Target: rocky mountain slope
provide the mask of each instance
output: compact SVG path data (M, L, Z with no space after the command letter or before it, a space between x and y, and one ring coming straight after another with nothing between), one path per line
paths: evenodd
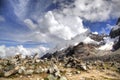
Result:
M96 42L99 42L97 43L92 42L94 43L87 43L81 42L76 45L73 45L72 47L72 45L68 47L61 50L59 50L53 53L48 53L41 57L41 59L47 58L50 59L53 57L58 59L63 60L64 57L68 57L72 56L73 58L73 56L80 59L86 57L93 56L97 55L97 53L99 50L98 49L100 46L105 44L104 39L104 37L107 37L109 35L100 34L102 35L97 34L93 34L91 33L90 32L89 37Z

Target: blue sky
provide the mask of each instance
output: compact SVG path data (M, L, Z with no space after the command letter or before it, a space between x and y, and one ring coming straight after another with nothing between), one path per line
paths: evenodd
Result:
M48 2L43 2L44 4L46 3L46 5L41 4L42 6L43 7L39 9L38 7L42 7L40 5L40 4L38 5L37 3L37 1L40 2L37 0L36 1L36 3L34 0L31 0L32 1L31 3L32 5L27 6L28 8L29 6L29 10L27 7L25 10L27 10L27 13L26 11L20 11L21 13L17 15L15 11L15 10L17 11L15 7L18 5L16 4L12 4L7 0L0 0L0 19L1 17L0 22L0 45L13 46L22 45L26 47L33 47L39 45L43 45L47 46L49 45L45 43L47 42L39 42L37 39L36 41L31 39L30 37L30 41L28 37L28 39L23 37L23 36L27 35L31 33L33 33L34 30L29 29L29 27L24 23L23 19L27 18L26 17L30 19L35 23L37 23L36 17L35 19L34 16L30 16L35 14L36 15L41 16L40 14L44 13L51 10L57 9L59 7L57 2L55 5L54 3L50 3L50 1ZM90 29L91 31L101 33L105 31L108 34L110 30L111 29L105 28L109 26L107 25L114 26L116 24L117 18L116 16L115 18L109 17L111 18L101 21L92 21L83 19L83 25ZM17 9L19 13L19 9L22 10L21 7ZM36 4L39 6L34 7L32 6L36 5ZM25 1L23 0L21 0L21 3L22 5L22 1ZM24 17L20 15L25 15ZM32 4L33 1L35 2ZM14 2L16 1L14 0L13 0ZM14 5L16 6L13 6ZM23 7L24 8L24 5ZM39 10L41 11L38 11Z
M91 31L100 33L101 34L102 33L109 34L110 30L111 29L107 29L105 28L109 26L108 25L114 26L116 24L117 20L117 18L115 19L109 19L105 21L101 22L96 22L84 21L84 26L88 27L88 29L89 27ZM104 30L106 31L103 31Z

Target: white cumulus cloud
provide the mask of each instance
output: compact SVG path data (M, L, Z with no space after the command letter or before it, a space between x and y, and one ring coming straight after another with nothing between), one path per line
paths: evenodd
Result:
M13 56L18 54L22 54L23 59L26 55L30 55L29 56L36 54L34 53L38 53L40 57L46 53L44 52L46 52L50 49L42 46L39 46L35 48L26 48L21 45L20 45L16 47L7 47L3 45L1 46L0 47L0 57L4 57L2 58Z
M33 23L30 19L25 19L24 21L27 26L32 30L36 28L37 26L37 25Z
M16 4L15 0L13 2L9 1L13 4L15 14L24 22L31 31L32 32L21 36L20 39L28 40L32 41L43 42L48 43L56 47L56 46L60 48L61 47L75 43L82 41L86 41L85 42L89 40L93 42L87 35L89 33L89 29L85 28L82 21L85 19L93 22L96 21L104 21L111 18L115 18L119 16L120 16L120 1L118 0L75 0L71 3L62 3L66 0L54 0L46 1L40 0L36 0L37 2L33 5L29 4L34 0L26 0L26 2L22 0L18 0L18 3ZM59 8L51 11L46 11L44 14L43 11L52 3L51 1L55 1L53 3L59 2L60 4ZM30 7L31 6L33 7Z
M75 0L74 3L71 4L74 5L72 8L68 6L70 8L64 8L63 11L65 14L68 13L70 14L68 15L77 15L81 17L82 18L87 19L85 20L96 21L104 21L112 17L112 18L119 17L120 15L120 11L119 9L120 5L120 1L118 0Z

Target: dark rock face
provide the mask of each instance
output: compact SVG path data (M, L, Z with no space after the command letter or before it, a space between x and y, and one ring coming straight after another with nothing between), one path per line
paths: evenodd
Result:
M116 24L117 25L119 25L120 21L120 18L119 18Z
M120 36L120 26L118 26L118 29L111 28L113 29L110 31L110 37L112 38L116 38L114 37Z
M109 34L111 38L114 38L119 37L117 42L114 43L113 48L116 50L120 48L120 18L119 18L116 24L116 26L111 29L110 34Z
M120 18L119 18L116 24L116 26L111 29L110 34L109 34L111 38L116 38L114 37L120 36Z
M119 38L118 42L116 42L113 46L114 49L116 50L120 48L120 35Z

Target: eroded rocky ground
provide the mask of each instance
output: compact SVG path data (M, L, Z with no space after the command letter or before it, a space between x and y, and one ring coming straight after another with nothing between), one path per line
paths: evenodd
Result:
M4 59L1 58L0 61L0 80L75 80L73 79L78 80L120 80L120 49L114 52L108 51L104 51L96 50L97 45L85 44L81 43L75 46L72 46L64 50L55 52L55 53L43 56L42 59L38 58L36 53L34 56L26 56L26 58L21 58L21 55L18 55Z

